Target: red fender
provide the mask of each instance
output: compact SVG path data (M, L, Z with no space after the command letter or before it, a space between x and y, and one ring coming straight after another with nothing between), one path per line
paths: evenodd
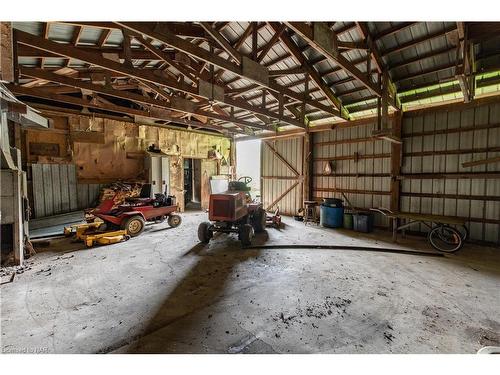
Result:
M146 220L142 212L136 211L126 211L128 212L124 212L117 216L108 215L96 213L95 216L99 217L100 218L104 221L106 222L110 222L116 225L121 226L124 221L129 217L138 215L141 216L146 222Z

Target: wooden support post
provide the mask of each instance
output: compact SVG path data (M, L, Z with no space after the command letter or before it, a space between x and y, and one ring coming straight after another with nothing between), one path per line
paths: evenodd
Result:
M257 22L254 22L253 24L252 35L252 58L253 60L257 60L258 44L258 26Z
M400 173L402 164L402 143L391 143L391 192L390 211L396 212L400 210L400 189L401 191L400 181L398 177ZM393 124L392 128L394 137L401 138L402 130L402 111L397 111L393 119Z
M0 22L0 79L6 81L11 82L15 82L14 61L14 49L12 27L10 22Z
M387 72L383 72L382 75L382 94L381 103L382 117L381 121L382 129L387 129L388 127L388 97L389 93L388 86L388 76Z
M382 128L382 102L381 97L377 97L377 130L381 130ZM381 86L381 73L377 74L377 82L379 87Z
M308 131L307 127L309 126L306 122L306 102L308 98L309 94L309 76L310 75L306 74L304 86L304 99L301 106L301 119L302 123L306 126L306 131Z
M236 180L236 165L237 167L236 151L237 143L234 136L231 137L230 146L230 164L232 172L231 173L231 180Z
M303 200L313 200L313 177L312 179L314 163L313 148L313 133L308 131L310 127L307 127L305 136L303 138L303 176Z

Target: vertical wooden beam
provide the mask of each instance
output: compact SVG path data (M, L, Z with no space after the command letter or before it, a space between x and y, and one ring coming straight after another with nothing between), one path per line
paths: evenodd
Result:
M254 22L253 25L254 25L252 31L252 59L255 60L257 59L258 45L258 27L257 22Z
M377 98L377 130L381 130L382 128L382 101L380 96L378 97ZM381 75L379 72L377 75L377 81L380 88L381 85Z
M231 175L231 180L236 180L236 169L237 165L236 152L237 143L235 140L234 134L230 140L230 165L232 170Z
M382 74L382 94L383 94L381 99L382 119L382 129L387 129L388 127L388 97L389 93L388 86L388 75L386 71L385 70Z
M128 30L124 28L122 30L123 37L123 41L122 45L124 54L124 64L128 67L133 68L132 60L131 55L131 36Z
M14 49L12 27L10 22L0 22L0 78L5 81L11 82L15 82L14 61Z
M401 191L400 181L398 177L401 171L402 161L402 143L391 143L391 192L390 211L400 211L400 189ZM393 118L393 136L401 139L402 129L402 119L403 115L402 111L398 111Z
M302 170L303 178L303 186L302 190L303 194L303 200L312 200L313 192L313 181L312 177L313 167L313 133L309 131L309 127L306 127L306 133L303 139L303 172Z
M312 200L313 192L313 183L312 179L313 169L314 164L313 163L313 134L308 130L310 130L308 122L306 118L306 113L305 102L309 95L309 83L310 75L306 73L304 88L304 101L302 107L301 116L305 126L306 134L303 138L304 138L303 157L304 158L303 165L303 200Z

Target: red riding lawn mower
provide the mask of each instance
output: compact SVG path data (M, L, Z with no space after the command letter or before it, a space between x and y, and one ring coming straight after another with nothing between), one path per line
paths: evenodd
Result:
M151 188L151 184L145 184L141 190L140 197L135 197L127 198L125 203L113 208L115 204L113 198L104 200L97 208L87 213L86 216L87 222L93 222L97 218L105 222L99 227L99 231L122 229L127 231L127 234L133 237L139 235L144 230L146 222L150 222L161 223L166 219L170 227L176 227L180 225L182 221L181 216L174 213L179 209L175 202L175 197L169 196L165 194L155 194L155 198L150 198Z
M198 237L201 242L208 243L215 232L232 233L237 233L239 239L244 246L250 245L255 232L261 232L265 230L267 219L266 213L261 202L253 202L249 192L251 188L247 185L252 181L251 177L246 176L234 181L230 181L226 193L210 194L209 207L209 220L212 222L202 222L198 228Z

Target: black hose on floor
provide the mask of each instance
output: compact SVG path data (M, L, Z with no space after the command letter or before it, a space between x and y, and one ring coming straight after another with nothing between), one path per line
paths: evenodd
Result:
M290 244L288 245L256 245L252 246L244 247L244 249L316 249L339 250L364 251L382 252L415 255L419 255L440 257L444 257L444 254L435 252L424 252L400 249L371 247L358 246L326 245L295 244Z

